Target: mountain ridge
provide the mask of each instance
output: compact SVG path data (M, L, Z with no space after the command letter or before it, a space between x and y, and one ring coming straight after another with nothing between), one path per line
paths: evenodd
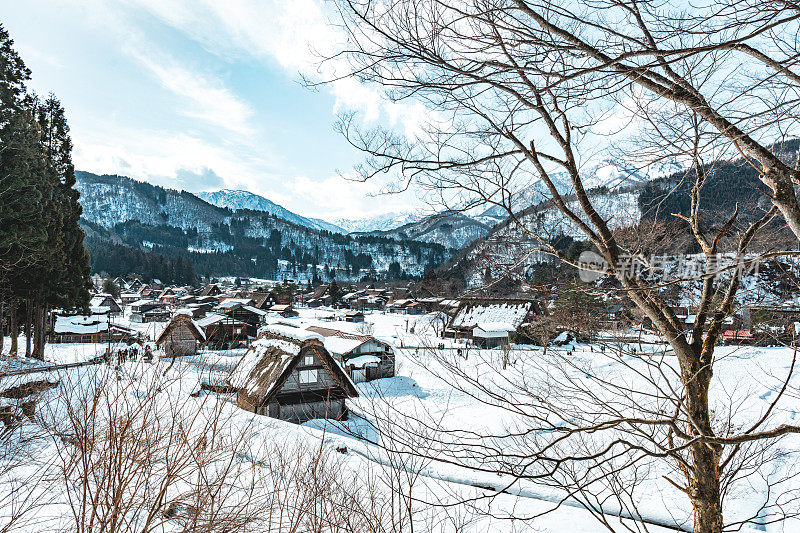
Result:
M285 220L314 229L325 230L338 233L349 233L343 227L317 218L311 218L299 215L260 195L240 189L221 189L214 191L203 191L196 194L196 196L209 203L218 207L228 208L234 211L239 210L245 210L260 211L275 215Z
M393 272L416 277L448 258L451 252L439 244L375 236L353 236L304 226L263 211L233 210L216 206L188 192L169 189L117 175L99 175L78 171L76 187L81 194L80 202L83 208L83 225L93 251L93 268L102 265L107 272L116 266L105 261L103 243L126 246L133 249L157 252L167 258L190 260L199 275L228 275L309 280L314 277L313 264L318 265L317 278L360 279L365 275L373 278Z

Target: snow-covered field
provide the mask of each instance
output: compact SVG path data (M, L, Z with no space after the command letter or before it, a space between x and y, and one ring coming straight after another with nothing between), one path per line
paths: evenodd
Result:
M375 480L388 472L406 472L399 483L409 491L418 531L549 531L592 532L606 529L577 499L568 498L556 488L532 481L514 482L510 476L465 467L469 460L456 464L446 455L436 460L437 445L408 439L402 428L423 427L435 441L454 429L477 434L504 434L526 423L524 411L514 412L501 402L490 400L475 383L492 386L499 377L509 382L549 370L546 363L555 355L572 357L580 368L587 369L586 379L637 379L626 374L636 365L620 364L627 356L614 356L615 345L571 345L548 349L548 355L534 347L506 352L499 350L476 350L456 341L434 337L434 316L417 317L378 313L368 314L366 325L326 320L337 312L329 309L300 309L301 317L279 320L301 326L313 324L372 334L397 346L397 377L358 384L360 397L350 400L351 418L344 423L316 420L299 426L237 409L230 395L202 392L201 383L231 371L244 351L209 352L177 362L125 363L118 372L104 365L63 371L58 377L75 392L96 382L97 375L114 376L103 384L123 399L146 398L153 383L161 383L153 397L156 406L179 406L165 417L195 413L224 421L226 435L247 435L242 448L231 454L238 475L253 475L255 491L275 491L275 449L300 459L309 450L329 460L338 477L380 493ZM721 415L728 413L727 404L737 406L732 416L755 420L766 411L792 364L792 350L784 348L721 347L718 351L713 403ZM785 494L800 494L800 482L790 477L774 487L775 494L766 495L767 481L797 473L796 455L780 454L800 449L800 437L791 434L779 442L776 455L784 458L726 496L726 522L756 514L762 499L789 502ZM648 479L643 479L637 502L640 514L650 521L647 531L665 532L673 530L652 523L677 523L689 529L690 506L686 497L662 479L663 471L652 465ZM33 464L46 465L50 473L60 473L65 445L37 428L37 423L28 422L11 437ZM41 490L49 505L33 509L24 518L24 531L70 530L75 492ZM86 360L106 350L104 345L48 345L45 359L59 363ZM52 424L64 411L65 399L56 390L45 392L38 413ZM772 425L800 420L800 406L797 397L772 409ZM766 516L762 525L742 527L741 531L800 532L800 519L772 524ZM410 446L426 446L425 458L401 460L386 451L387 443L398 449ZM12 471L0 470L0 479L20 484L33 474L31 463ZM632 521L609 517L609 524L620 531L638 527ZM161 531L181 531L180 520L163 520ZM607 512L631 513L609 501L603 504ZM13 512L10 496L0 496L6 516ZM456 383L450 363L470 378ZM143 421L160 427L164 416ZM143 325L151 339L158 332L150 325ZM132 495L149 502L152 486L140 496ZM648 345L640 351L660 351L659 345ZM192 418L197 427L207 431L208 426ZM138 510L134 522L143 520ZM396 531L411 530L402 524ZM266 470L274 475L268 483ZM789 385L797 390L797 379ZM148 471L156 479L161 473Z

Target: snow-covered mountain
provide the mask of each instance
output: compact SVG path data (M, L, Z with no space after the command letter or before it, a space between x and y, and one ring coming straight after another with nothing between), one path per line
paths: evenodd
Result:
M381 231L373 231L368 234L390 237L397 239L408 239L441 244L449 248L460 249L465 247L477 239L484 237L489 233L492 226L460 213L451 213L426 217L418 221L406 224L393 229Z
M215 206L230 209L234 211L245 209L265 212L299 225L315 229L330 231L336 233L348 233L346 229L319 219L306 217L296 214L264 197L244 190L237 190L223 189L216 191L206 191L198 193L198 197Z
M384 214L357 219L348 219L342 218L334 219L334 223L351 233L365 233L377 231L388 231L420 220L424 217L420 214L412 212L405 212L399 213L392 212Z
M370 235L335 235L264 211L248 210L235 211L213 205L191 193L158 187L121 176L76 172L76 187L81 195L84 229L93 241L126 246L137 249L158 250L173 257L188 257L196 265L202 262L206 267L197 269L200 274L227 275L245 275L275 279L280 275L294 279L303 279L310 276L309 266L315 263L337 271L338 279L359 279L364 275L383 275L394 262L407 274L421 275L428 264L438 264L446 260L449 254L445 247L437 244Z
M683 171L684 167L674 160L667 160L644 166L632 164L617 160L607 159L584 169L582 173L584 188L589 189L599 189L604 188L621 191L636 187L641 184L653 180L666 177ZM516 191L512 199L512 210L517 213L533 205L537 205L551 197L544 183L538 180ZM500 223L505 220L508 215L506 211L499 207L493 206L474 218L486 224ZM572 185L567 173L556 173L550 177L560 192L567 195L572 191Z

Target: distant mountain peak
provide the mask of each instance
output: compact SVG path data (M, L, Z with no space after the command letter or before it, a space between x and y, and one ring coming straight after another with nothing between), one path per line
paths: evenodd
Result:
M218 207L224 207L235 211L243 209L265 212L296 224L319 230L325 230L335 233L347 233L346 229L319 219L306 217L296 214L264 197L246 190L234 189L222 189L217 191L206 191L198 193L197 196L209 203Z
M352 233L356 232L361 233L365 233L377 231L389 231L411 223L418 222L424 218L421 214L410 211L398 212L391 212L373 216L355 219L340 218L334 219L334 223Z

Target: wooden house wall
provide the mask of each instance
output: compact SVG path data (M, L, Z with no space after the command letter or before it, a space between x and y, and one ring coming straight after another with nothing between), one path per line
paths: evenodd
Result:
M327 368L313 351L309 351L302 358L282 386L280 390L268 404L259 405L261 400L240 391L237 397L237 406L252 412L296 423L301 423L314 418L327 418L342 419L347 415L344 393ZM300 372L305 370L317 370L317 381L313 383L300 383ZM305 356L313 356L313 361L306 363Z
M302 423L309 420L317 418L323 418L340 419L344 418L346 411L344 398L326 401L297 403L279 406L280 410L279 418L288 421L296 423Z
M328 370L322 363L316 355L314 355L314 363L311 365L306 365L305 361L301 360L283 385L279 394L282 394L307 390L316 390L332 388L339 386L333 378ZM313 370L316 369L318 381L315 383L300 383L300 372L304 370Z
M347 354L347 359L364 355L373 355L380 357L381 361L378 365L377 371L368 371L367 376L368 380L383 378L394 377L395 373L395 356L392 350L386 344L374 339L373 339L356 348Z
M181 324L170 331L165 338L163 347L165 355L172 356L176 356L191 355L197 353L197 340L189 328L187 324Z

